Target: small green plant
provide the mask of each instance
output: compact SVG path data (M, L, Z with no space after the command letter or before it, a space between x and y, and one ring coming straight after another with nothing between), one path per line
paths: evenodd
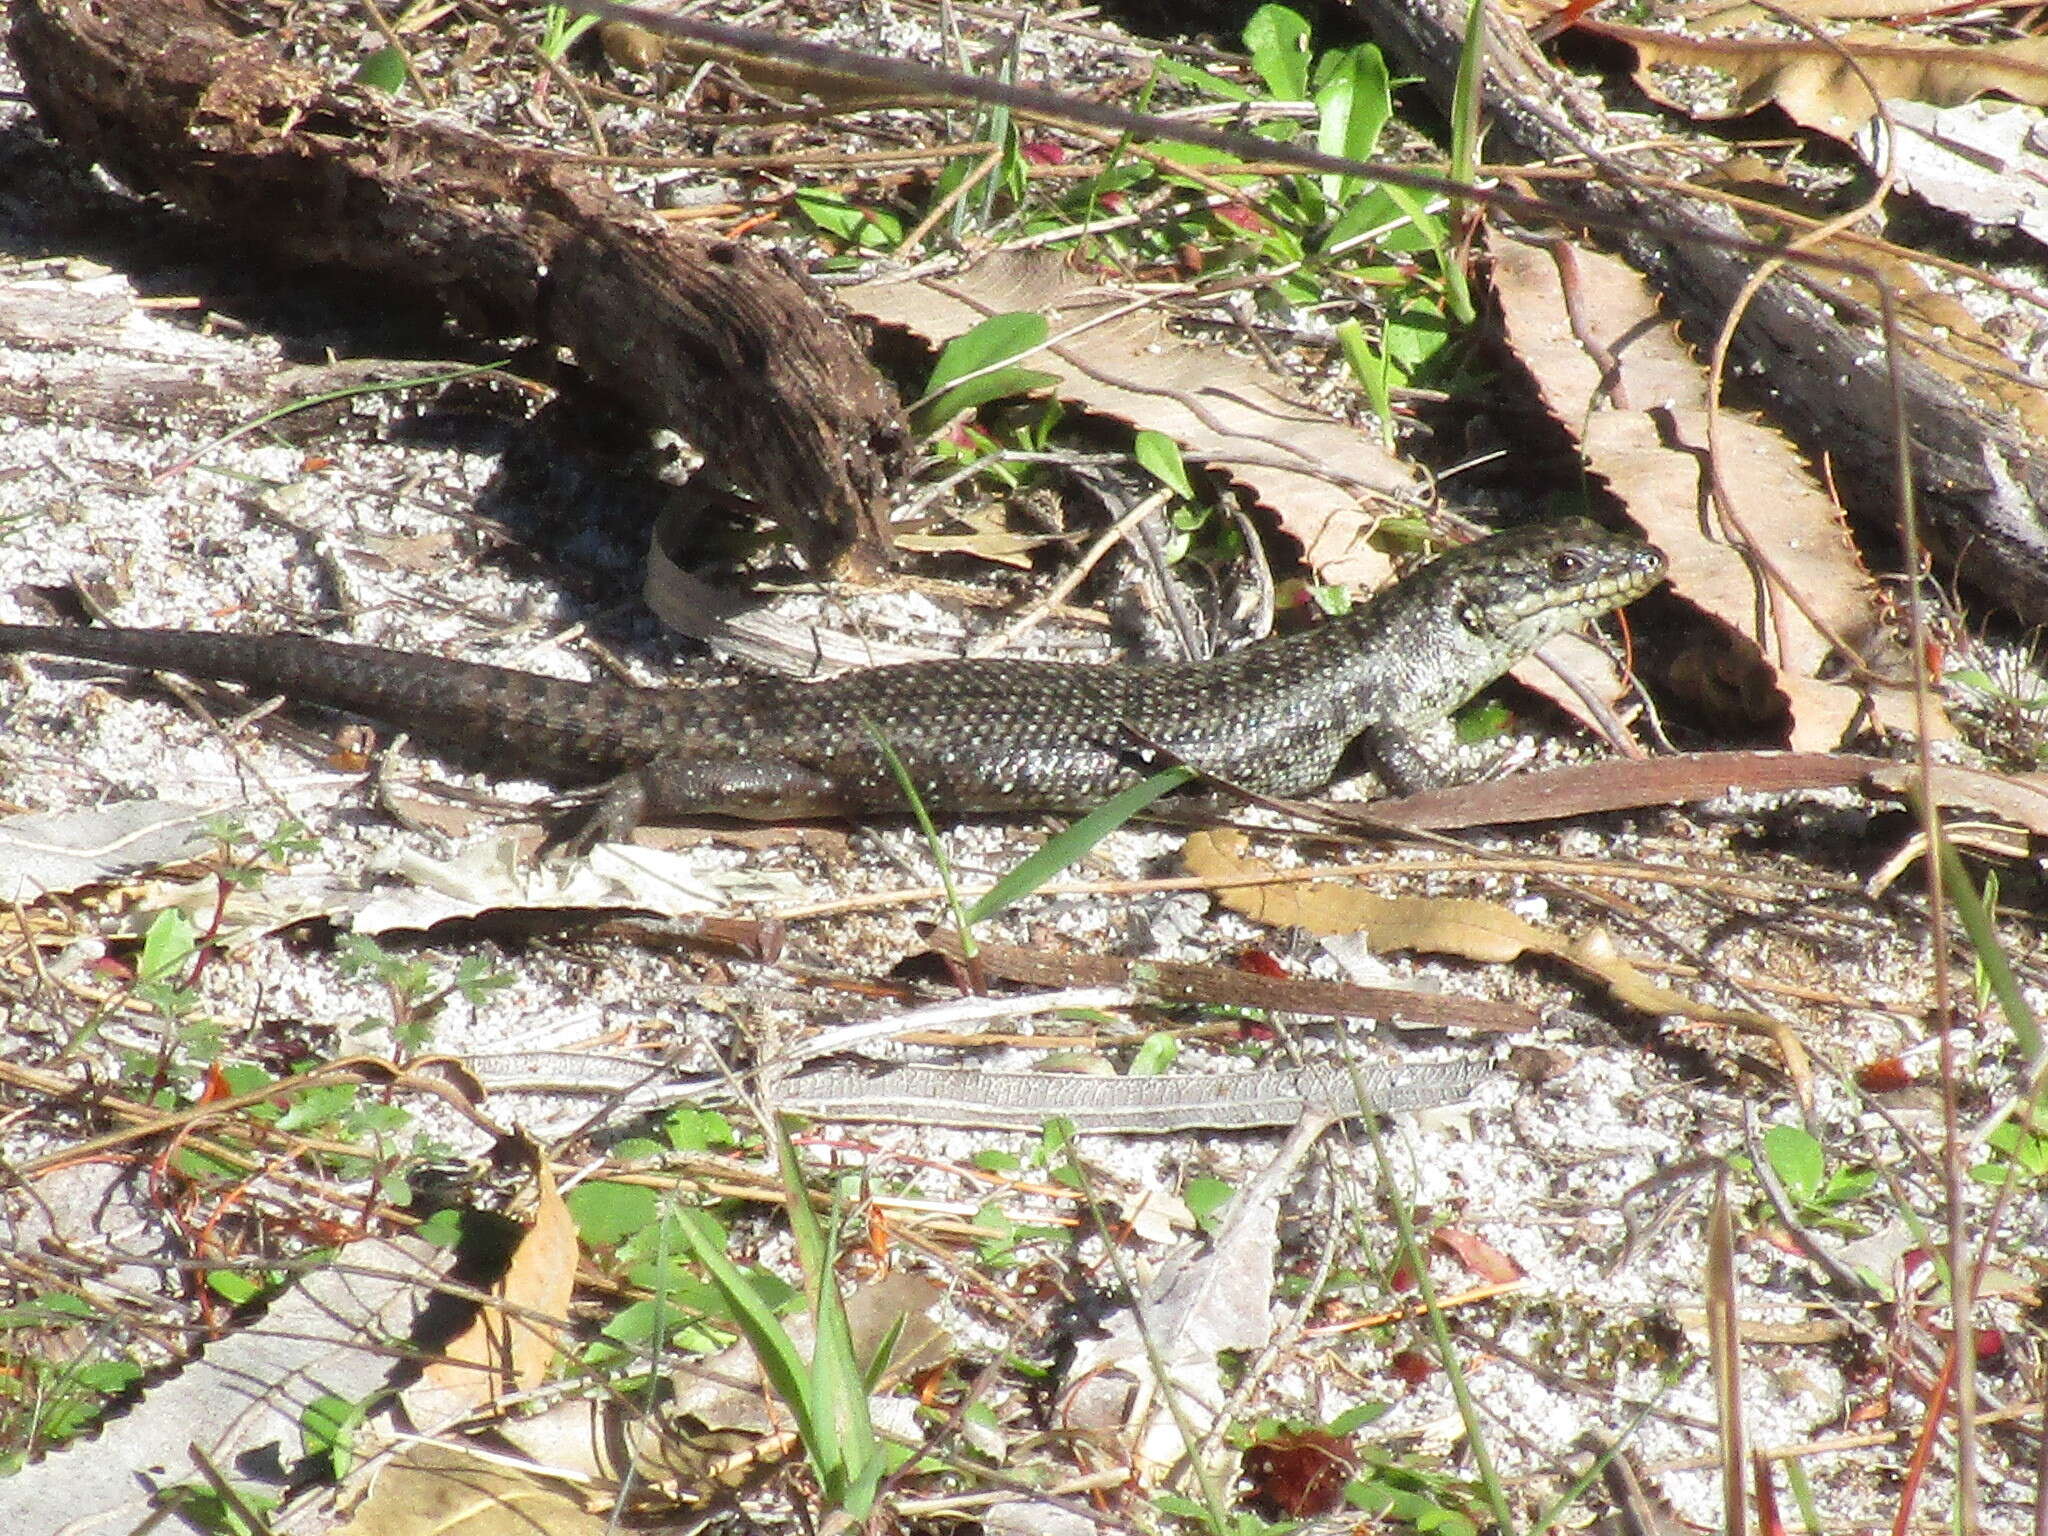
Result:
M385 987L391 1004L391 1019L364 1019L358 1030L389 1029L403 1051L422 1051L431 1040L433 1024L443 1010L459 997L473 1008L483 1006L492 996L511 984L512 977L478 954L462 958L453 976L443 983L425 960L394 954L365 934L346 934L337 949L337 960L345 977L371 980Z
M402 89L409 77L409 64L405 52L396 45L388 45L369 54L356 69L354 79L356 83L388 94L395 94Z
M792 1141L779 1125L773 1130L793 1232L804 1274L813 1332L811 1357L806 1363L767 1295L726 1256L726 1238L706 1212L677 1211L680 1234L731 1310L733 1320L754 1351L765 1379L793 1414L810 1465L827 1505L859 1520L871 1510L890 1459L874 1430L868 1394L887 1363L887 1343L865 1371L857 1360L844 1301L835 1281L836 1248L812 1207Z
M930 431L987 402L1052 386L1059 381L1056 374L1016 365L1009 361L1043 346L1051 332L1045 316L1027 311L992 315L944 346L920 398L911 405L912 424L920 431Z
M1996 1186L2013 1177L2024 1183L2037 1186L2048 1185L2048 1135L2037 1129L2031 1129L2016 1119L2009 1119L1996 1127L1985 1137L1985 1144L1991 1155L1970 1170L1971 1177L1979 1182Z
M599 18L593 15L575 13L564 5L550 4L544 7L542 15L542 34L538 45L543 56L551 62L559 61L581 36L597 24Z
M587 1182L565 1197L584 1244L608 1252L630 1282L651 1294L615 1313L583 1358L594 1366L632 1369L652 1383L648 1362L669 1348L706 1354L743 1337L759 1361L763 1379L789 1410L822 1495L831 1506L858 1516L872 1508L879 1482L893 1459L874 1432L868 1401L873 1382L887 1366L888 1341L865 1367L857 1360L843 1300L834 1277L836 1250L816 1216L787 1132L774 1131L804 1283L800 1292L758 1266L743 1269L728 1256L732 1241L724 1224L709 1210L681 1207L646 1186L610 1181ZM796 1306L807 1306L814 1340L807 1360L782 1318Z
M905 231L901 218L893 213L858 205L837 194L805 189L795 192L793 200L797 212L816 229L834 239L851 252L891 250L902 243ZM830 258L823 264L826 270L845 269L858 264L850 255Z
M95 1423L120 1396L141 1380L143 1368L126 1359L83 1357L55 1362L27 1341L35 1334L47 1333L54 1337L79 1329L89 1336L102 1319L98 1310L86 1300L65 1292L46 1292L0 1310L0 1440L17 1449L0 1457L0 1473L11 1473L32 1456L64 1443Z
M1877 1181L1877 1174L1869 1168L1832 1165L1820 1142L1800 1126L1779 1125L1768 1128L1761 1137L1761 1148L1774 1176L1794 1206L1794 1214L1804 1224L1859 1236L1866 1228L1850 1217L1844 1209L1868 1194Z
M978 1240L976 1247L978 1262L991 1273L1017 1269L1031 1257L1022 1251L1029 1247L1064 1248L1072 1239L1064 1227L1019 1222L1006 1211L1001 1200L990 1200L975 1212L974 1225L990 1235ZM1009 1157L1009 1168L994 1167L991 1171L1012 1172L1020 1166L1017 1159Z
M347 1476L355 1463L354 1438L367 1417L369 1404L323 1394L305 1407L300 1418L301 1442L305 1455L323 1464L328 1475L338 1480Z
M203 1484L189 1483L164 1489L159 1498L164 1508L175 1511L182 1523L215 1536L267 1536L270 1528L265 1516L277 1507L279 1500L273 1496L238 1488L227 1493Z

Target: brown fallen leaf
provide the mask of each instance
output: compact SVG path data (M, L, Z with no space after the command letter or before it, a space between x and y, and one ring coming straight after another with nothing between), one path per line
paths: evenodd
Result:
M1571 250L1569 290L1549 250L1490 233L1493 277L1511 344L1534 376L1552 414L1581 440L1587 462L1671 558L1671 586L1725 626L1729 636L1694 647L1672 667L1689 694L1752 728L1782 733L1796 749L1832 749L1867 703L1880 725L1911 733L1915 719L1911 695L1900 688L1831 680L1847 647L1877 671L1896 671L1899 663L1876 588L1851 543L1840 512L1784 438L1746 415L1721 411L1719 479L1752 546L1719 530L1706 510L1717 499L1707 463L1707 373L1662 314L1646 283L1622 262L1585 249ZM1938 706L1933 710L1937 736L1950 734Z
M1851 55L1883 98L1921 101L1940 106L1958 106L1993 90L2033 106L2048 106L2048 39L2035 38L1968 45L1912 36L1883 28L1858 28L1826 44L1810 38L1742 38L1666 32L1582 18L1577 29L1626 44L1637 54L1636 82L1652 99L1696 118L1716 120L1743 116L1772 101L1803 126L1847 141L1876 114L1872 94L1841 54ZM1656 74L1659 66L1690 70L1709 69L1734 77L1736 95L1728 108L1712 112L1664 91Z
M1878 20L1895 22L1922 18L1955 10L1954 0L1774 0L1773 10L1788 11L1810 22L1834 20ZM1682 4L1676 8L1697 32L1711 25L1716 32L1729 32L1740 26L1779 22L1783 19L1748 0L1705 0L1701 5Z
M611 1527L606 1520L587 1511L562 1483L546 1478L539 1469L518 1468L501 1455L487 1457L457 1447L421 1442L400 1447L388 1462L375 1469L370 1493L351 1518L335 1529L334 1536L537 1536L602 1536Z
M1268 371L1213 346L1201 346L1170 333L1146 296L1109 289L1076 272L1056 252L999 252L952 276L866 282L834 293L838 300L857 312L940 345L996 313L1031 312L1047 316L1054 334L1046 347L1018 361L1059 375L1058 395L1178 441L1188 456L1246 484L1304 549L1306 561L1325 580L1368 591L1388 578L1390 563L1365 540L1389 504L1414 500L1418 478L1369 435L1294 399Z
M1617 947L1605 929L1594 927L1573 938L1557 934L1518 917L1497 904L1473 898L1379 897L1348 883L1331 881L1262 885L1248 883L1275 874L1275 867L1247 856L1248 839L1236 830L1216 829L1193 834L1183 847L1183 862L1189 873L1214 883L1213 899L1252 920L1276 926L1295 926L1320 935L1359 934L1377 951L1409 950L1501 965L1531 953L1554 958L1599 984L1623 1005L1653 1016L1675 1016L1733 1028L1773 1040L1803 1100L1810 1091L1811 1075L1807 1052L1787 1026L1760 1013L1705 1004L1648 979Z
M981 941L971 961L987 977L1049 988L1128 985L1137 995L1159 1002L1369 1018L1398 1027L1460 1027L1491 1032L1526 1031L1540 1022L1531 1010L1491 1000L1291 976L1266 976L1220 966L1152 959L1144 960ZM934 952L960 965L970 963L957 933L936 926L925 937Z
M1478 825L1504 825L1700 801L1738 790L1767 793L1852 787L1893 798L1905 797L1919 777L1916 764L1854 754L1734 751L1687 754L1636 761L1586 763L1512 776L1502 781L1420 792L1398 799L1373 802L1369 811L1373 821L1414 830L1450 830ZM2000 817L2039 835L2048 836L2048 774L2004 774L1937 762L1929 780L1935 802Z
M559 1320L567 1318L579 1255L578 1239L573 1219L558 1192L546 1158L536 1158L537 1190L535 1215L495 1291L502 1306L481 1306L474 1324L423 1370L421 1381L406 1394L408 1409L416 1421L448 1422L495 1402L503 1394L540 1385L559 1347Z
M1886 258L1878 252L1874 263L1897 295L1904 336L1915 355L1925 364L1976 395L1992 413L2012 415L2036 440L2048 440L2048 394L2037 381L2016 376L2007 345L1997 340L1959 298L1931 287L1910 260ZM2036 156L2033 165L2013 168L2012 181L2024 183L2048 170L2048 157ZM1866 283L1855 287L1874 305ZM1921 343L1938 339L1939 349Z

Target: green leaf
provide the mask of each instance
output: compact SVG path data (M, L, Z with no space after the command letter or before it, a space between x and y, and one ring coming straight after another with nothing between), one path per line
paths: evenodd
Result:
M1024 859L966 910L966 922L976 924L1024 898L1092 850L1103 838L1165 794L1192 781L1197 775L1186 766L1175 766L1127 788L1046 842Z
M302 1446L306 1455L325 1462L337 1479L346 1476L353 1463L353 1435L365 1418L364 1405L331 1394L318 1397L303 1410L299 1422Z
M215 1270L208 1273L207 1280L211 1289L235 1306L244 1305L263 1292L266 1287L262 1276L255 1273L231 1270Z
M180 970L193 957L197 947L197 931L182 911L171 907L159 914L151 923L145 935L137 972L138 980L145 983L167 980L172 972Z
M582 1240L591 1247L611 1248L652 1225L658 1214L658 1195L652 1188L619 1182L599 1180L583 1183L563 1197Z
M1127 1075L1134 1077L1159 1076L1170 1070L1178 1056L1178 1040L1172 1033L1156 1031L1148 1035L1135 1055Z
M1382 439L1389 448L1394 441L1394 419L1392 391L1399 377L1388 355L1374 348L1357 320L1345 320L1336 327L1336 334L1347 363L1379 419Z
M1024 308L999 315L990 315L980 324L947 342L932 368L932 376L924 384L924 396L927 400L953 382L1040 347L1054 331L1047 318Z
M17 1305L0 1309L0 1329L20 1327L50 1327L97 1316L97 1309L89 1302L66 1293L54 1292L37 1296Z
M956 417L991 401L1056 386L1061 376L1044 371L1019 367L1004 367L973 378L913 411L913 421L920 431L931 431Z
M859 207L836 195L800 189L793 197L798 211L819 229L847 244L859 247L892 248L902 242L904 231L900 220L885 212Z
M1164 434L1144 429L1136 434L1133 447L1133 455L1139 464L1165 485L1185 499L1194 500L1194 494L1177 442Z
M1512 723L1512 713L1506 706L1494 701L1481 701L1460 710L1454 718L1454 734L1459 743L1470 744L1494 740L1504 734Z
M1254 92L1243 84L1229 80L1181 61L1169 58L1154 59L1154 66L1159 74L1214 98L1236 102L1248 102L1254 100Z
M278 1128L284 1131L303 1132L325 1126L351 1107L356 1097L356 1084L326 1084L304 1089L296 1096L277 1121Z
M1801 1202L1809 1201L1822 1189L1825 1176L1825 1157L1820 1143L1801 1127L1778 1125L1766 1130L1761 1140L1767 1161L1789 1194Z
M946 344L936 363L914 414L925 431L987 401L1058 383L1057 375L1020 367L1003 369L999 365L1044 345L1051 331L1045 316L1030 312L1011 312L990 317Z
M672 1148L679 1151L698 1152L711 1151L736 1146L738 1138L729 1119L720 1112L684 1105L672 1110L664 1122L663 1129Z
M1206 1230L1217 1214L1235 1192L1234 1187L1226 1181L1209 1176L1199 1176L1189 1181L1182 1198L1196 1222Z
M1381 133L1392 112L1391 85L1383 57L1375 46L1365 44L1327 54L1317 72L1324 77L1313 95L1318 109L1317 148L1330 155L1365 160L1373 155ZM1320 179L1323 192L1340 209L1364 184L1360 178L1328 173Z
M696 1260L709 1274L755 1354L765 1380L796 1418L799 1434L822 1481L829 1483L841 1466L840 1452L824 1433L801 1356L779 1319L725 1252L726 1235L703 1211L686 1209L675 1212L677 1229Z
M1284 101L1309 100L1309 23L1300 15L1280 5L1262 5L1246 24L1242 37L1255 67L1271 94Z
M357 84L393 95L404 87L410 69L404 51L392 44L370 54L355 71L353 78Z
M1327 1427L1330 1433L1340 1436L1348 1435L1375 1422L1392 1410L1392 1403L1366 1402L1355 1406L1338 1415Z

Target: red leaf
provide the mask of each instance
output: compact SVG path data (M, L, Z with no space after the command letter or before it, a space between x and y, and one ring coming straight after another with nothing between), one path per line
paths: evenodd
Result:
M1525 1273L1513 1259L1469 1231L1447 1226L1432 1234L1432 1242L1458 1259L1465 1267L1482 1280L1496 1284L1508 1284L1523 1278Z
M1357 1470L1357 1453L1351 1441L1316 1429L1280 1432L1247 1450L1243 1464L1248 1496L1268 1518L1307 1518L1329 1514L1343 1507L1343 1489Z

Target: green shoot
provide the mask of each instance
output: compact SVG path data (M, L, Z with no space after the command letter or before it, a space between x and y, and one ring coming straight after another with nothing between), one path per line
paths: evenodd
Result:
M599 18L593 15L577 15L564 5L551 4L544 7L542 19L542 36L538 45L543 56L551 63L558 62L580 37L596 25Z
M1090 852L1102 839L1164 795L1192 781L1197 775L1187 767L1176 765L1127 788L1045 842L973 903L960 918L964 926L982 922L1028 895Z
M806 1363L771 1301L726 1255L724 1235L703 1211L676 1211L676 1227L695 1260L707 1273L758 1360L765 1380L790 1411L826 1504L859 1519L871 1510L888 1462L870 1416L867 1376L857 1361L843 1301L833 1278L834 1251L813 1208L787 1131L777 1126L774 1132L799 1258L804 1267L814 1329L812 1359Z
M920 398L911 405L912 422L920 432L931 432L961 414L993 400L1058 384L1058 376L1044 371L1009 365L1009 360L1043 346L1049 335L1049 324L1043 316L1025 311L992 316L945 345Z

